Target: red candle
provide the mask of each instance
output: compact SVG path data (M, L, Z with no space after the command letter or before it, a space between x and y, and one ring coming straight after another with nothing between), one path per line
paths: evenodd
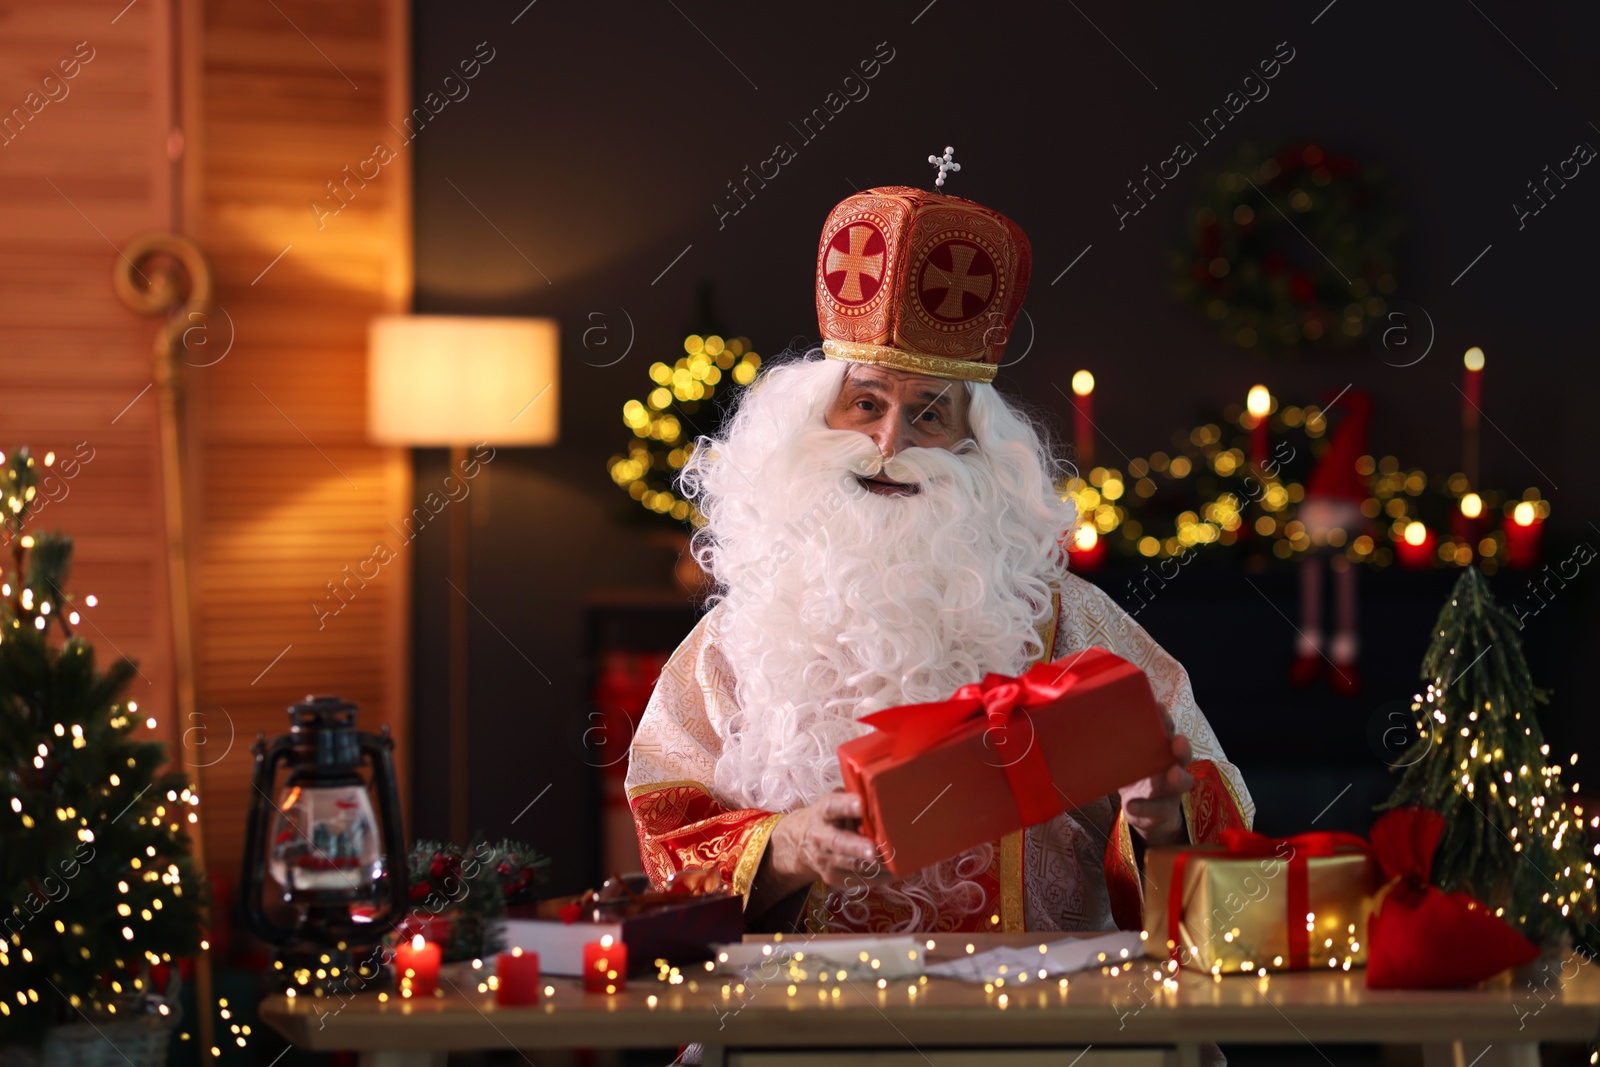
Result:
M1398 561L1404 566L1410 569L1427 569L1434 565L1437 546L1433 532L1420 522L1412 522L1405 528L1404 535L1395 539L1395 550Z
M1268 459L1270 448L1270 415L1272 407L1272 397L1264 384L1251 387L1247 396L1247 412L1254 421L1251 427L1251 464L1258 471L1263 470Z
M1094 443L1093 402L1094 377L1088 370L1080 370L1074 374L1071 383L1074 396L1073 402L1075 410L1074 437L1079 477L1087 479L1088 472L1093 466Z
M537 953L524 953L521 948L514 948L510 952L500 953L496 959L496 975L495 1004L503 1006L538 1005L540 996L540 978L539 957Z
M1476 346L1467 350L1463 359L1464 370L1462 391L1464 396L1463 409L1463 426L1472 431L1477 431L1479 418L1478 413L1481 403L1482 374L1485 361L1483 350Z
M614 939L612 935L606 935L599 941L586 943L583 947L584 967L583 985L586 992L615 993L624 989L627 969L627 949L625 944Z
M1085 521L1076 531L1069 541L1068 550L1071 569L1079 572L1097 569L1105 562L1106 546L1092 521Z
M426 942L421 934L416 934L409 943L401 942L395 948L395 967L402 996L411 997L432 996L437 989L442 947L436 943Z
M1538 519L1536 505L1525 500L1516 505L1511 515L1506 518L1503 528L1507 554L1507 565L1516 568L1533 568L1538 566L1542 536L1542 520Z
M1468 492L1462 496L1457 509L1452 512L1451 525L1451 537L1459 544L1476 545L1480 539L1478 520L1482 517L1483 500L1476 492Z
M1477 485L1479 478L1479 433L1482 379L1485 357L1481 348L1474 346L1465 353L1463 359L1464 371L1461 391L1463 395L1462 419L1463 469L1472 483Z

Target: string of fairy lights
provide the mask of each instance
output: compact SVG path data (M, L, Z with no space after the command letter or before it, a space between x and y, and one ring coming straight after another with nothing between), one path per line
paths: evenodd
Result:
M1574 782L1569 786L1561 781L1563 766L1558 759L1535 768L1526 763L1512 768L1505 763L1505 748L1474 740L1459 765L1460 775L1453 788L1471 800L1481 789L1496 798L1504 792L1507 805L1521 812L1526 799L1525 823L1503 831L1512 843L1514 852L1523 852L1523 840L1531 833L1549 837L1552 848L1559 849L1564 835L1583 832L1583 806L1567 800L1580 794L1580 783ZM1468 710L1465 723L1452 722L1444 709L1444 697L1449 681L1437 676L1412 700L1419 740L1432 748L1442 745L1448 732L1458 729L1462 738L1472 737L1474 730L1481 730L1479 709ZM1556 872L1543 872L1556 893L1544 892L1540 903L1556 907L1564 918L1578 905L1584 893L1594 889L1595 873L1593 861L1586 861L1576 873L1570 865ZM1493 721L1496 710L1485 701L1483 720ZM1600 815L1589 819L1589 830L1600 830ZM1551 747L1547 743L1540 745L1540 754L1548 759ZM1567 766L1575 767L1579 761L1577 753L1571 753ZM1523 711L1513 711L1512 723L1523 721ZM1600 842L1592 846L1592 855L1600 858ZM1496 907L1495 915L1505 917L1505 907ZM1522 726L1524 736L1531 736L1532 726ZM1527 923L1527 915L1518 915L1517 925Z

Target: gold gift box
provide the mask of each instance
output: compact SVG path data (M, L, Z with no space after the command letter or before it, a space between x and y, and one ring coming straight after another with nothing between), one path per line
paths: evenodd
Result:
M1304 855L1310 849L1294 849L1290 838L1269 855L1239 856L1218 845L1151 848L1145 862L1144 921L1147 954L1160 958L1178 958L1184 965L1218 974L1297 969L1291 946L1291 924L1298 923L1305 932L1306 961L1299 966L1313 968L1364 966L1366 955L1366 914L1379 880L1376 864L1367 852L1341 846L1330 855ZM1184 853L1178 938L1172 938L1169 912L1175 863ZM1290 863L1304 864L1306 893L1304 904L1291 914Z

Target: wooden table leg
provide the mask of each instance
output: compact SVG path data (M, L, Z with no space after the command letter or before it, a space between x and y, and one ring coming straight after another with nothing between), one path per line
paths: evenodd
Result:
M448 1053L439 1051L392 1050L364 1050L360 1052L359 1061L361 1067L446 1067Z
M1540 1067L1538 1044L1532 1041L1508 1041L1485 1046L1476 1042L1460 1042L1422 1045L1424 1067Z

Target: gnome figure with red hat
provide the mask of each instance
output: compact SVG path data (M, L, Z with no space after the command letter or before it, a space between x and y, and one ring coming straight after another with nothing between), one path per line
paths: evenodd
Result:
M1296 514L1317 550L1307 556L1301 565L1301 620L1297 654L1290 671L1290 682L1299 688L1310 685L1326 672L1333 691L1351 698L1360 691L1357 570L1343 553L1332 550L1354 536L1369 522L1360 509L1370 494L1356 466L1365 451L1371 403L1366 393L1351 389L1342 396L1346 412L1308 480L1304 498ZM1333 637L1325 642L1323 620L1323 569L1325 556L1333 576L1335 595ZM1325 410L1315 417L1327 418Z
M1030 243L1015 222L985 206L935 190L890 186L854 193L828 213L815 252L815 297L822 337L821 349L769 362L715 438L700 438L682 474L683 491L704 517L693 551L718 584L713 606L666 664L635 737L626 784L646 870L660 887L686 866L715 868L746 901L745 920L752 929L835 931L1094 930L1140 926L1140 891L1131 834L1153 845L1210 841L1226 827L1249 827L1254 804L1196 702L1185 670L1104 592L1070 573L1062 542L1077 518L1055 486L1065 468L1034 424L993 385L1029 280ZM955 855L902 879L888 872L870 839L859 834L860 798L841 791L837 746L868 731L858 719L880 709L939 700L990 672L1010 675L1097 645L1142 667L1173 721L1172 762L1165 772L1106 796L1073 798L1076 810ZM937 161L940 179L954 170L948 149Z

